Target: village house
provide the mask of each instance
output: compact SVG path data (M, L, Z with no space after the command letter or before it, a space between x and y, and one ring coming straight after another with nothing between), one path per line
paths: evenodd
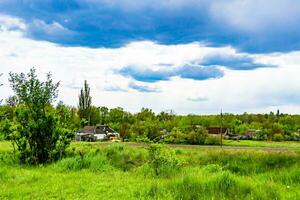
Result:
M92 141L110 139L115 138L119 138L120 136L121 135L107 125L97 125L95 126L86 126L80 130L78 132L75 139L78 141Z
M209 135L218 135L222 133L222 135L230 135L231 133L229 128L227 127L221 127L223 128L219 127L208 127L207 130Z
M238 136L233 134L228 127L208 127L207 130L209 135L215 137L219 137L222 132L222 136L223 135L225 139L236 140L238 139Z

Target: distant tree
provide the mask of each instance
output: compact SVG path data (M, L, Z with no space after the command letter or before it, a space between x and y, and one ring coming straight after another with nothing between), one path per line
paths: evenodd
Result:
M129 124L127 123L122 123L119 130L120 135L123 141L129 137L128 130L129 132Z
M101 124L107 124L109 119L109 110L108 108L103 106L104 107L99 107L100 121Z
M77 109L73 107L69 106L68 106L61 101L57 104L56 109L56 113L59 118L61 126L65 128L67 128L71 130L77 130L80 126L80 121L79 117L77 113Z
M279 117L280 115L280 111L281 110L277 109L276 116Z
M136 114L136 117L138 120L145 121L148 119L152 119L151 120L155 119L155 113L150 109L146 108L142 108L140 112Z
M90 88L86 80L84 82L84 86L81 90L79 97L79 105L78 110L80 119L84 121L87 121L88 124L90 124L91 110L91 105L92 99L90 95Z
M18 100L17 96L13 95L15 96L9 96L6 100L6 104L10 106L15 107L17 106L19 101Z
M91 106L90 111L90 125L95 125L99 124L101 120L100 115L100 110L99 108L95 106Z
M51 104L57 98L59 83L53 83L52 78L50 73L47 74L47 78L45 82L40 81L37 77L35 69L33 67L27 75L23 73L19 74L14 73L10 73L9 81L13 90L19 101L20 105L17 107L15 116L15 124L13 132L10 137L12 139L13 143L17 147L19 158L22 163L37 164L49 162L57 159L63 156L66 148L70 142L73 136L71 132L61 127Z
M205 139L208 137L208 133L206 129L205 128L201 126L199 126L195 127L190 133L188 133L187 139L189 144L203 144L205 143Z

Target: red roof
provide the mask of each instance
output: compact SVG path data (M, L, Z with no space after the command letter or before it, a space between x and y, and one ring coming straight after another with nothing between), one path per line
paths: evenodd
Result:
M208 134L220 134L222 129L222 134L224 134L228 132L229 130L229 128L225 127L224 126L221 130L221 127L209 127L207 128Z

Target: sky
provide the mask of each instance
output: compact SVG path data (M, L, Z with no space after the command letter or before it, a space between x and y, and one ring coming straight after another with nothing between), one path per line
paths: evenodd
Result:
M30 68L35 67L40 78L44 79L47 72L52 72L54 80L60 81L59 100L70 105L77 106L79 93L85 79L90 85L93 104L97 106L120 107L132 112L137 112L143 107L151 108L156 112L172 109L176 114L216 114L222 110L229 113L267 113L278 109L285 113L300 113L300 84L299 80L300 68L300 1L290 0L132 0L42 0L0 0L0 73L4 73L0 78L4 86L0 87L0 99L4 99L13 94L8 83L8 72L28 72Z

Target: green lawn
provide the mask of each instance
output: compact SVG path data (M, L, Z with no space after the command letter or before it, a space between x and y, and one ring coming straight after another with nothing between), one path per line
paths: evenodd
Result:
M300 152L295 150L283 151L243 150L213 149L209 148L167 149L170 160L165 163L173 163L172 159L180 162L180 167L175 169L167 165L160 166L160 175L154 175L149 161L148 149L144 147L133 147L116 144L109 146L103 146L96 143L73 143L68 150L68 155L65 159L48 165L34 166L19 165L10 153L12 149L8 142L0 142L0 199L179 199L189 200L196 199L288 199L294 200L300 197ZM79 152L85 156L80 157Z

